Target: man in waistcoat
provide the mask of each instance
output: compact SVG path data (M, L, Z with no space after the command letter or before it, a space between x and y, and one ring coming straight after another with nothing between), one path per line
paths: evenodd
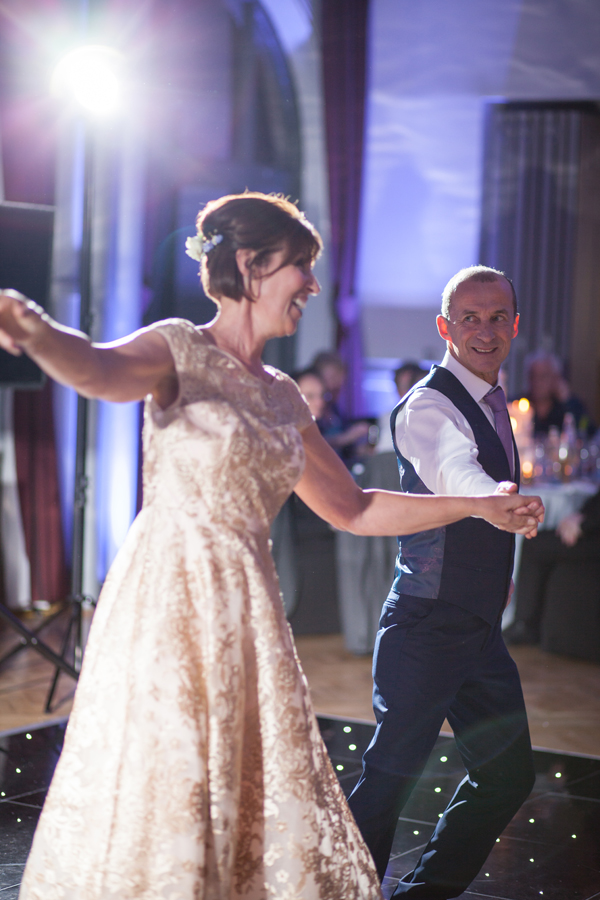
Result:
M389 858L398 817L423 770L446 716L468 773L442 815L414 870L402 878L393 896L427 900L443 900L460 895L478 873L494 843L532 789L534 773L529 733L519 676L501 635L501 619L510 591L515 538L480 519L469 518L442 528L400 537L394 584L383 608L374 656L374 709L377 721L376 733L363 758L363 773L348 802L383 879ZM461 270L445 287L437 327L448 348L443 361L409 391L392 413L391 424L403 492L431 494L485 494L517 490L519 463L502 388L497 385L500 368L519 329L516 297L511 282L497 270L479 266Z

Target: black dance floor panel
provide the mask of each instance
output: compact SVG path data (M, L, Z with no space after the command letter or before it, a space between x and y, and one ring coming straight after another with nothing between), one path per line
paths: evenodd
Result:
M534 791L498 841L480 875L462 896L466 900L600 900L600 760L535 750L537 776ZM62 746L66 722L26 732L0 736L0 900L16 900L23 870L38 817ZM383 886L384 895L389 898L400 876L413 868L438 818L465 773L452 738L440 737L425 771L399 821L390 864ZM345 720L320 717L319 724L333 764L346 795L359 778L362 754L373 736L374 726Z
M536 782L533 792L499 839L480 874L461 898L468 900L600 900L600 760L535 750ZM397 828L390 864L383 885L384 897L389 897L395 888L398 879L414 867L438 819L466 772L452 738L440 736L423 775L404 809ZM351 791L361 772L360 758L374 734L374 726L329 718L319 718L321 732L346 795Z
M62 747L66 722L59 724L8 735L0 735L0 900L16 900L24 867L40 812Z

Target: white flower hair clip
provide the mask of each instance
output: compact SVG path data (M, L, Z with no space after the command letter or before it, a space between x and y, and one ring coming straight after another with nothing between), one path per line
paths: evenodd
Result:
M185 244L185 251L187 255L198 262L202 262L203 258L223 240L223 235L219 234L214 234L210 239L205 240L203 235L198 234L187 238Z

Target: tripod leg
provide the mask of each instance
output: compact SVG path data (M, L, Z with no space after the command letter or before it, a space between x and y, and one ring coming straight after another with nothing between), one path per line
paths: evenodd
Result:
M20 619L4 604L0 602L0 618L6 622L25 640L26 644L52 663L61 668L74 679L78 680L78 672L60 656L21 623Z
M33 642L21 637L20 642L10 650L5 653L0 659L0 667L20 652L28 647L32 646ZM56 619L64 614L65 610L64 607L48 617L39 625L35 628L31 630L31 635L33 639L56 620Z
M74 618L76 614L76 610L72 609L69 622L61 650L61 656L64 660L66 656L74 623ZM61 671L61 667L57 667L55 671L54 678L47 697L45 708L45 712L51 712L51 705L57 686Z
M73 665L77 672L81 671L82 660L83 656L83 641L82 618L82 602L77 602L76 606L75 615L74 653Z

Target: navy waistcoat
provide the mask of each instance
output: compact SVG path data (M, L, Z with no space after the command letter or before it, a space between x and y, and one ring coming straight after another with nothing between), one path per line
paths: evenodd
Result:
M399 549L392 592L432 599L438 598L474 613L490 624L494 624L501 614L507 598L514 558L514 536L498 529L481 519L469 517L450 525L398 538ZM396 444L395 429L397 415L413 391L425 385L445 395L465 417L472 429L478 449L478 460L485 472L497 482L510 480L509 462L500 439L484 412L457 378L446 368L434 366L430 374L420 381L401 401L391 414L392 436L398 459L401 490L408 493L432 494L419 478L412 464L401 455ZM515 477L518 484L519 460L513 438L515 458Z

